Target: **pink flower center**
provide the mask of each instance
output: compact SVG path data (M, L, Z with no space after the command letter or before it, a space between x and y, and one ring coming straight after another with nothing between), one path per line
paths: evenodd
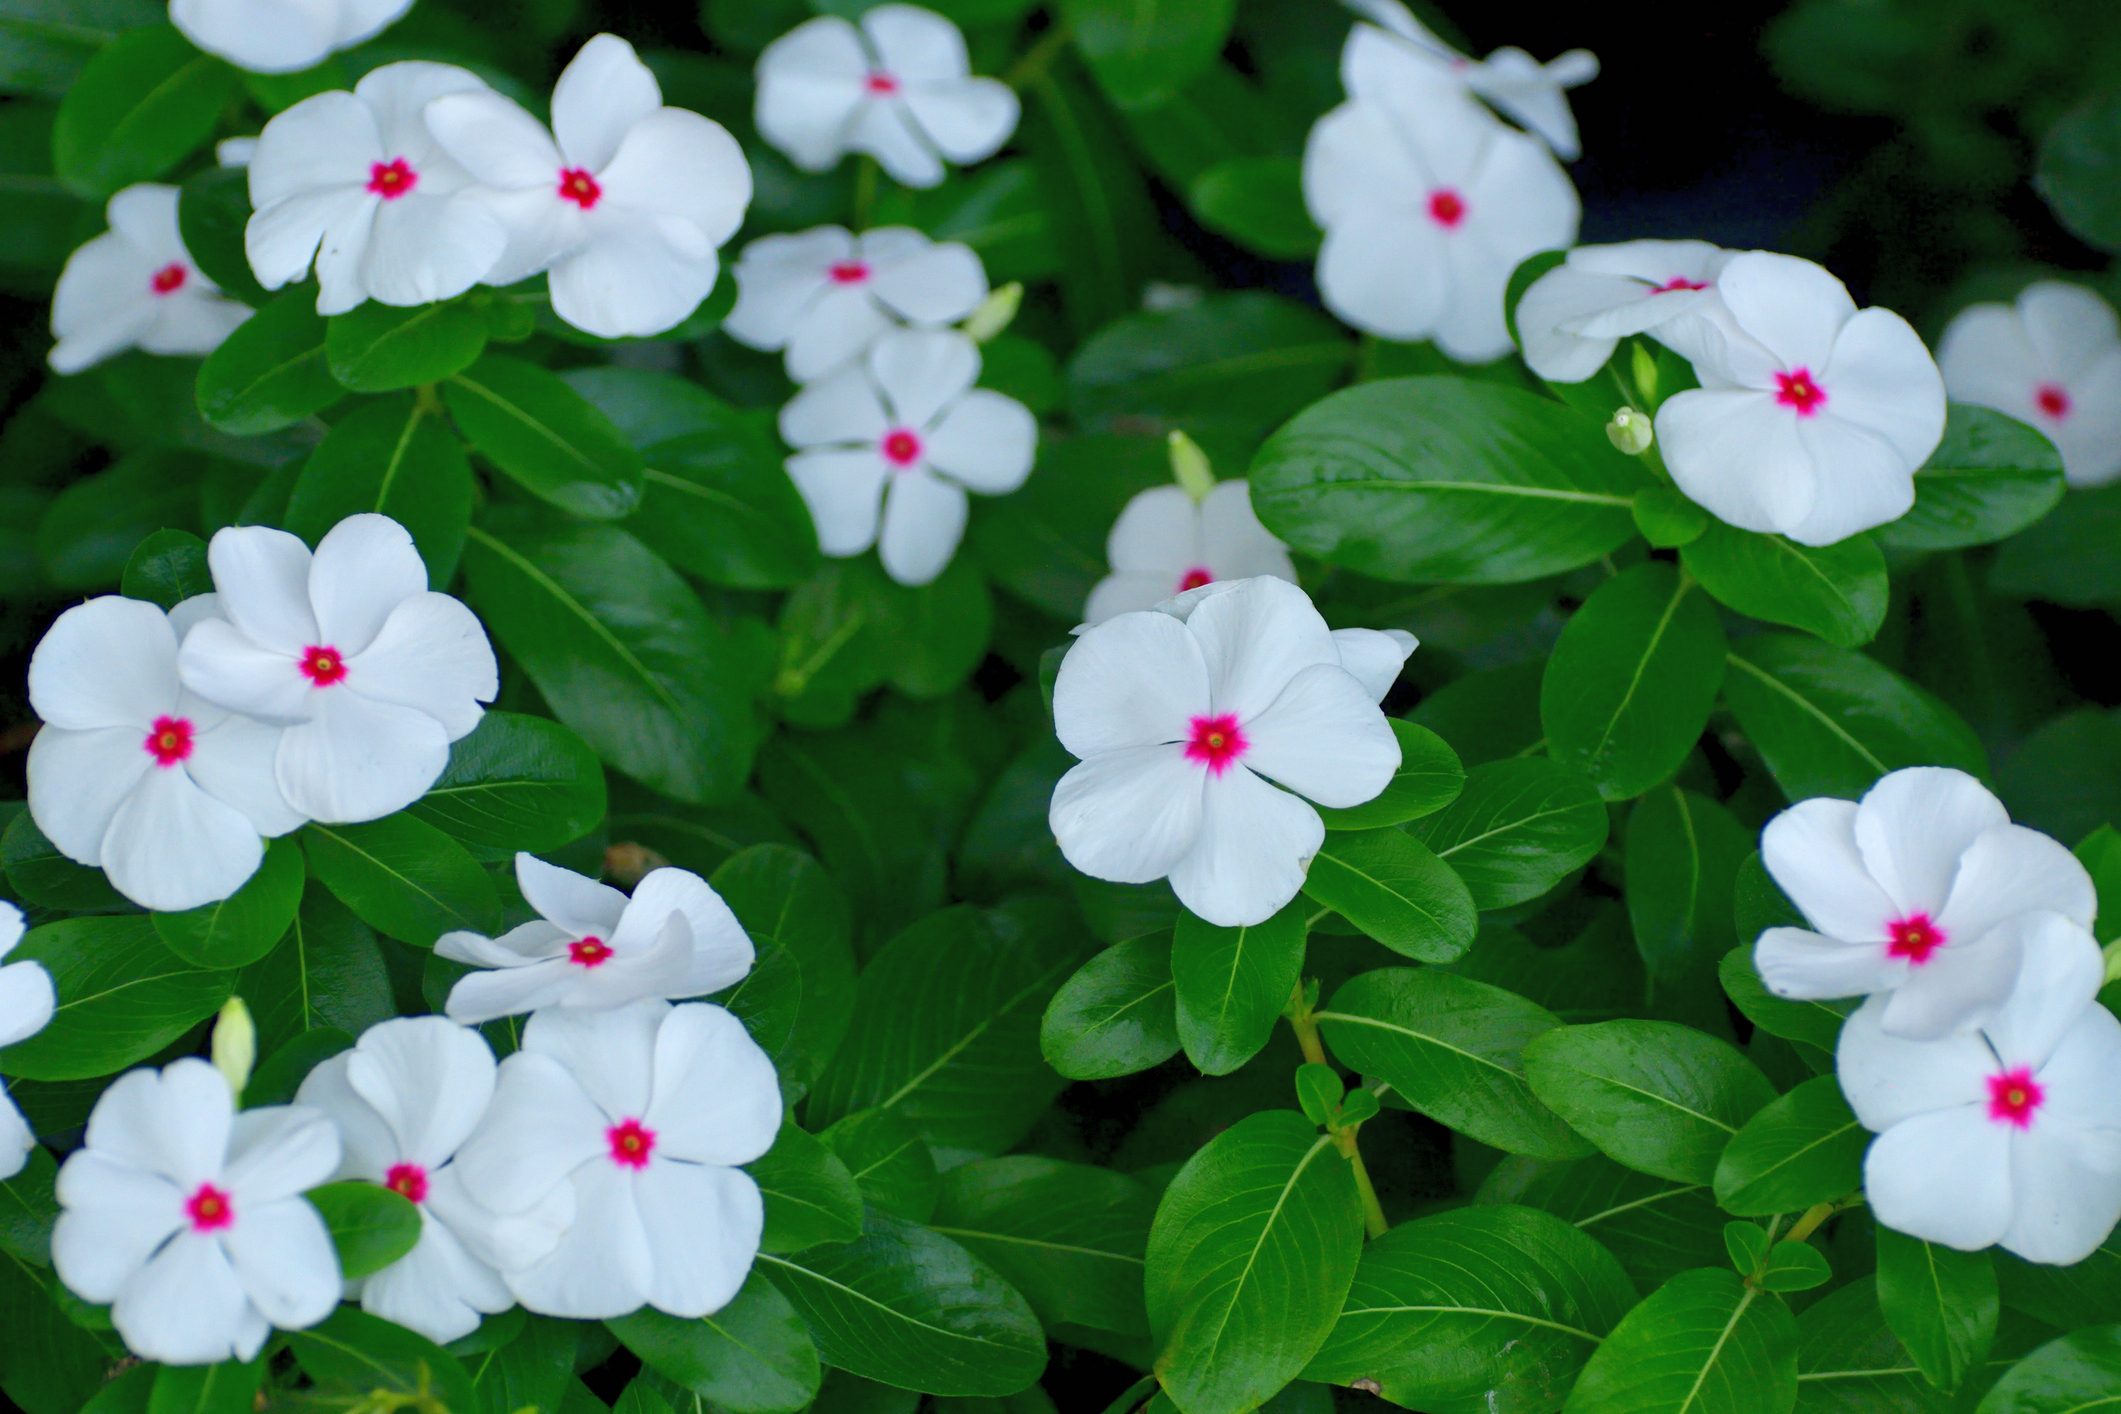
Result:
M144 749L152 756L159 767L170 768L185 760L193 753L195 732L192 723L186 718L160 716L155 719L143 743Z
M2035 394L2035 400L2041 412L2050 418L2059 421L2069 416L2072 406L2072 401L2066 389L2055 383L2045 383L2038 387Z
M836 284L847 285L863 283L870 278L872 268L864 261L848 261L833 264L829 269L829 278Z
M1791 372L1779 372L1775 374L1776 389L1775 398L1778 404L1793 409L1799 417L1811 417L1827 400L1827 394L1806 368L1799 368Z
M335 647L313 645L305 648L298 662L298 670L317 688L330 687L343 681L349 673L341 653Z
M387 201L397 199L410 193L420 180L418 174L403 157L398 157L389 162L372 164L371 175L367 190Z
M587 969L592 969L604 964L613 954L613 949L597 936L588 936L570 943L568 949L569 962Z
M593 209L598 203L602 194L601 186L591 173L582 168L568 168L559 172L558 195L562 200L572 202L585 211Z
M2020 1066L1988 1077L1989 1102L1988 1113L1992 1121L2009 1124L2022 1130L2030 1128L2035 1113L2044 1102L2044 1089L2028 1066Z
M1178 582L1178 592L1186 592L1214 582L1216 578L1209 569L1203 566L1196 566L1185 571Z
M202 1233L222 1230L231 1226L235 1219L229 1194L210 1183L203 1183L185 1202L185 1213L194 1230Z
M622 1167L639 1170L648 1167L656 1140L654 1131L647 1129L637 1119L629 1118L607 1130L610 1157L614 1163Z
M879 70L869 72L865 81L866 92L876 96L890 96L899 92L900 82L896 76L888 72Z
M190 276L185 264L174 262L158 270L151 279L150 288L155 295L165 297L182 289Z
M1905 960L1916 966L1924 965L1946 941L1946 933L1924 913L1918 912L1888 923L1888 956Z
M921 438L912 430L901 428L890 431L881 441L880 446L883 457L896 468L903 470L915 464L921 457L923 446Z
M1190 738L1185 748L1187 759L1203 764L1212 775L1219 776L1234 761L1240 758L1250 746L1234 713L1194 717L1190 724Z
M1660 293L1693 290L1700 290L1708 288L1707 283L1695 281L1683 276L1675 276L1658 286L1651 293Z
M429 1190L429 1180L426 1170L418 1164L400 1163L392 1166L387 1172L383 1186L416 1204L423 1202Z
M1465 201L1455 190L1439 189L1430 195L1428 206L1429 215L1436 224L1448 230L1458 228L1468 212Z

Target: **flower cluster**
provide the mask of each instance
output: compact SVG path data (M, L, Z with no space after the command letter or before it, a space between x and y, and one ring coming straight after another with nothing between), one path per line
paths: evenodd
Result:
M1672 395L1657 407L1653 429L1678 489L1722 521L1745 530L1780 533L1806 545L1827 545L1898 519L1914 504L1914 476L1942 439L1946 412L1945 381L1920 338L1901 316L1881 308L1859 309L1841 282L1811 261L1763 251L1731 253L1697 242L1644 241L1577 249L1528 288L1516 311L1527 363L1551 382L1581 382L1602 368L1622 336L1645 333L1689 359L1700 387Z
M764 1222L760 1191L738 1167L765 1153L782 1121L774 1066L729 1012L708 1003L668 1004L733 984L750 969L752 945L719 897L698 877L672 868L648 874L633 898L521 854L517 873L541 919L496 940L451 934L447 954L501 960L513 995L465 977L451 998L451 1014L504 1015L533 1009L517 1051L498 1064L480 1033L444 1016L382 1021L305 1077L291 1105L237 1112L223 1076L195 1058L121 1077L96 1104L83 1146L61 1168L54 1262L61 1279L83 1299L111 1303L113 1323L134 1353L178 1365L255 1357L272 1328L299 1329L325 1318L344 1294L368 1310L443 1343L471 1333L483 1317L519 1304L540 1314L587 1319L621 1316L647 1305L685 1318L708 1315L732 1299L755 1259ZM416 1206L420 1228L412 1248L382 1270L345 1284L327 1231L303 1192L332 1179L377 1183Z
M1755 966L1771 991L1791 998L1867 997L1844 1025L1836 1054L1840 1084L1859 1120L1878 1135L1865 1160L1865 1193L1879 1220L1891 1228L1965 1251L1999 1245L2032 1261L2069 1265L2092 1253L2121 1219L2121 1097L2111 1083L2121 1068L2121 1022L2096 1002L2104 961L2089 928L2097 905L2090 876L2069 851L2045 836L2010 822L2001 804L1974 779L1956 770L1923 767L1887 774L1860 801L1805 800L1770 821L1761 844L1770 874L1816 929L1771 928L1755 943Z
M752 193L749 166L734 139L719 125L693 112L664 106L657 81L625 41L607 33L590 40L562 74L553 92L551 131L468 70L414 60L369 72L352 90L317 94L280 113L264 128L248 168L253 214L245 234L250 263L263 286L275 290L316 272L319 313L340 314L370 299L397 307L449 299L479 284L510 285L544 272L557 317L599 338L664 334L687 319L716 284L720 248L739 227Z
M313 820L338 823L376 819L418 800L446 768L451 743L471 732L498 690L497 665L483 628L462 602L428 590L426 568L404 527L378 514L342 520L312 551L296 536L259 526L218 531L207 549L215 589L166 611L151 603L107 595L62 613L33 653L29 675L30 702L43 721L29 756L29 809L36 824L69 859L105 870L116 890L148 909L178 911L225 899L251 877L263 857L263 842Z
M2059 449L2069 484L2082 487L2104 485L2121 476L2121 326L2111 305L2091 290L2072 284L2043 280L2027 287L2012 305L1982 302L1960 312L1945 330L1938 355L1946 386L1954 400L1992 408L2039 428Z
M58 279L51 314L51 331L56 342L48 358L54 372L71 375L134 347L154 354L195 356L210 353L251 314L248 308L223 296L186 248L179 229L177 188L141 183L116 193L106 207L108 230L72 252Z
M1510 351L1503 296L1513 269L1530 255L1574 241L1581 213L1577 193L1555 158L1577 155L1576 131L1563 90L1595 75L1593 56L1578 50L1544 67L1516 48L1501 50L1478 64L1453 53L1395 0L1364 0L1340 62L1348 100L1325 115L1311 131L1303 161L1303 191L1311 216L1326 233L1316 270L1323 303L1341 319L1364 332L1401 341L1432 340L1451 358L1484 363ZM1529 133L1498 120L1483 101L1525 128Z

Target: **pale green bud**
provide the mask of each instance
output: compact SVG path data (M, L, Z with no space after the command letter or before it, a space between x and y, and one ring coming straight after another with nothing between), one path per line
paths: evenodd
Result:
M1649 416L1631 407L1625 406L1617 410L1605 429L1608 439L1615 448L1625 454L1639 456L1648 450L1654 439L1652 420Z
M987 298L961 325L962 332L979 344L989 342L1007 329L1020 311L1024 289L1020 282L1012 282L993 291Z
M1197 503L1204 500L1216 483L1211 463L1202 449L1185 432L1173 430L1167 440L1172 475L1177 484Z
M257 1033L249 1009L240 996L231 996L218 1013L211 1039L211 1061L239 1100L251 1076L257 1057Z

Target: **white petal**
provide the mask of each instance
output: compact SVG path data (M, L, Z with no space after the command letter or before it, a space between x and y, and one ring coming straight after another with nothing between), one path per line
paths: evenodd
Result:
M761 1157L772 1145L782 1120L781 1096L772 1063L734 1015L717 1006L696 1002L671 1009L663 1019L655 1041L653 1090L644 1121L658 1134L656 1155L706 1164L739 1165Z
M224 1179L240 1208L292 1198L326 1181L340 1164L340 1139L325 1115L299 1107L282 1105L239 1112L232 1121Z
M1986 1079L1995 1067L1995 1056L1977 1034L1969 1032L1932 1040L1915 1040L1886 1034L1881 1023L1887 999L1876 995L1856 1010L1841 1027L1836 1050L1837 1075L1844 1093L1859 1120L1872 1131L1885 1131L1912 1117L1985 1103L1987 1096Z
M674 108L657 111L635 124L600 177L608 200L622 206L679 218L693 226L712 246L720 247L736 233L752 195L752 178L741 148L723 126L692 112Z
M498 695L497 663L488 637L475 615L456 598L422 589L396 604L371 644L347 661L350 689L364 698L418 710L439 722L452 742L468 735L483 717L483 705Z
M2103 1137L2107 1144L2121 1142L2121 1088L2114 1085L2114 1077L2121 1072L2121 1020L2102 1007L2088 1005L2062 1036L2038 1076L2046 1095L2035 1122Z
M929 465L970 489L988 495L1004 495L1021 487L1033 469L1038 433L1036 419L1024 405L1000 393L985 389L972 389L946 410L929 436L925 450Z
M863 103L869 61L855 26L839 16L820 16L803 23L768 46L758 59L755 123L762 137L806 171L821 171L836 161L845 149L847 130L857 108Z
M1955 881L1939 920L1951 936L1977 936L2019 914L2039 910L2056 912L2089 928L2098 903L2090 874L2069 850L2046 836L2022 826L2006 825L1988 830L1974 840L1959 863Z
M505 1016L526 1014L567 1001L575 989L579 971L563 958L551 958L538 963L470 973L456 981L446 999L444 1011L451 1020L470 1027Z
M831 287L829 268L853 257L855 240L843 227L829 226L792 234L771 234L747 244L731 272L739 290L736 302L721 329L746 346L769 352L786 347L812 303Z
M2104 968L2098 945L2080 925L2055 913L2029 914L2007 925L2016 931L2024 960L2016 986L1982 1030L2006 1066L2028 1065L2037 1070L2045 1066L2065 1036L2091 1006L2103 980Z
M261 213L293 198L332 192L364 193L372 165L396 155L385 152L374 111L351 92L333 91L307 97L272 118L261 133L246 174L253 209Z
M448 300L466 292L496 269L509 245L509 232L490 207L466 193L417 193L379 205L361 258L360 279L370 297L386 305L406 307Z
M154 321L140 336L140 347L148 353L195 358L212 352L252 314L249 308L236 302L189 289L165 298L158 307Z
M518 1051L501 1063L493 1099L484 1117L451 1166L472 1200L501 1214L520 1213L546 1200L577 1168L608 1153L605 1132L611 1122L560 1062L546 1055Z
M628 1313L646 1304L656 1279L657 1251L640 1217L632 1174L606 1160L586 1164L573 1180L576 1217L552 1252L535 1265L503 1274L524 1308L540 1314L578 1319L607 1319Z
M155 1251L186 1225L183 1205L188 1194L165 1177L113 1160L91 1148L70 1155L59 1171L61 1210L52 1237L52 1263L61 1280L81 1299L100 1304L109 1303Z
M625 40L606 32L589 40L564 70L553 90L552 107L554 132L570 164L598 172L610 162L633 127L661 108L662 94L654 77Z
M247 263L267 290L276 290L305 278L328 236L336 248L365 245L373 200L360 186L345 186L294 195L257 210L245 227ZM334 256L342 265L345 256Z
M164 612L152 603L103 595L65 610L54 622L32 655L27 677L32 709L48 724L69 729L124 727L141 731L175 706L177 639Z
M371 68L355 85L354 94L374 112L383 147L393 154L403 156L419 171L421 191L455 190L468 180L468 174L439 147L426 121L426 110L437 99L455 94L489 91L484 81L470 71L453 65L423 61L402 61Z
M411 1017L382 1022L364 1033L350 1059L349 1084L394 1131L407 1158L431 1170L447 1162L468 1138L487 1108L495 1085L496 1063L487 1042L476 1032L437 1017Z
M2108 484L2121 474L2121 349L2117 349L2080 374L2069 391L2074 403L2070 417L2052 433L2062 452L2066 474L2070 485L2088 487Z
M1049 825L1070 865L1091 877L1119 883L1146 883L1167 876L1195 846L1201 834L1206 770L1186 757L1182 746L1170 744L1122 748L1097 752L1070 769L1058 783L1049 808Z
M641 221L601 226L594 238L555 264L549 275L554 312L571 325L602 338L650 337L669 331L689 317L710 292L718 275L719 264L710 249L702 258L677 248L669 238L672 230L658 222Z
M1203 500L1200 509L1201 537L1206 556L1206 565L1218 579L1248 578L1263 574L1295 582L1297 576L1285 546L1261 525L1252 506L1248 481L1240 479L1218 482Z
M1972 1251L1995 1245L2011 1225L2013 1207L2009 1127L1989 1121L1979 1107L1964 1106L1916 1116L1896 1125L1872 1143L1864 1164L1864 1193L1879 1223L1901 1232L1959 1250Z
M617 955L593 969L569 965L566 970L572 974L566 993L558 1000L566 1007L584 1010L604 1010L624 1007L645 1000L670 1000L688 995L693 966L692 931L682 914L671 914L647 945L618 951Z
M1741 329L1777 357L1789 369L1804 368L1821 377L1843 326L1856 315L1856 306L1841 282L1816 264L1796 257L1752 250L1734 257L1719 277L1718 288L1724 304Z
M815 523L821 549L829 556L844 557L860 554L875 543L882 514L883 491L893 471L872 447L804 452L788 458L785 466Z
M1548 382L1575 383L1588 379L1607 363L1617 345L1617 335L1592 333L1577 326L1592 316L1639 309L1646 313L1656 308L1653 288L1631 277L1595 273L1568 262L1544 273L1527 288L1515 309L1515 321L1527 364Z
M981 260L968 246L953 242L928 244L923 236L919 248L889 260L875 262L870 283L876 296L908 323L937 325L957 322L969 316L989 295L989 283ZM864 252L877 248L879 236L889 235L889 229L864 235Z
M184 771L158 767L151 770L115 812L101 846L102 865L115 889L141 906L158 911L181 911L226 899L250 879L261 861L264 848L257 829L240 811L209 796Z
M155 768L154 760L143 748L143 734L134 728L109 728L81 732L46 726L33 738L27 760L30 818L67 858L93 867L102 865L104 841L118 810Z
M1395 340L1410 341L1428 338L1451 298L1440 239L1427 219L1408 212L1361 208L1327 229L1316 268L1322 301L1337 316L1355 328Z
M802 389L781 409L778 426L783 439L796 448L851 444L874 445L892 427L892 418L865 369L850 366Z
M0 966L0 1046L12 1045L41 1031L50 1021L56 1006L54 986L44 967L33 960ZM5 949L0 949L0 957L5 957Z
M887 573L901 585L918 586L933 582L948 565L962 539L969 512L967 494L960 486L930 473L925 467L917 466L894 474L887 489L878 541L879 557Z
M2022 949L2018 929L2009 925L1970 939L1951 939L1919 966L1908 965L1903 979L1887 999L1880 1023L1887 1032L1917 1039L1935 1038L1970 1027L1990 1017L2010 992L2021 971Z
M233 1101L225 1081L211 1065L193 1057L173 1062L159 1071L136 1069L108 1086L89 1117L85 1137L86 1146L113 1161L170 1177L186 1192L221 1176L233 1115ZM62 1192L61 1203L72 1201Z
M266 1319L282 1329L301 1329L325 1319L339 1304L342 1288L339 1265L328 1230L316 1209L303 1199L293 1198L242 1210L222 1238L227 1255L251 1302Z
M427 572L409 533L398 522L381 514L361 513L340 521L320 542L308 570L307 592L322 639L351 658L370 645L393 610L407 599L427 591Z
M413 0L341 0L339 19L340 23L335 48L346 49L359 44L379 33L404 15L411 7Z
M1881 943L1869 941L1852 942L1796 928L1780 927L1763 931L1754 945L1753 962L1767 990L1781 997L1797 999L1824 999L1866 995L1895 987L1903 981L1909 970L1907 962L1892 957Z
M515 858L515 876L521 893L540 915L576 938L595 936L608 941L614 934L628 905L627 895L618 890L585 876L541 860L526 852L518 852Z
M1161 574L1117 573L1100 580L1089 596L1083 614L1085 625L1093 626L1124 613L1153 610L1167 599L1177 582L1175 578Z
M925 135L946 158L961 165L979 162L994 155L1014 133L1022 112L1016 92L1000 80L978 77L943 81L909 80L902 89L902 99Z
M2075 1137L2041 1125L2037 1118L2030 1130L2012 1135L2010 1162L2013 1215L1999 1245L2028 1261L2059 1266L2075 1265L2095 1253L2121 1218L2121 1172L2090 1162Z
M2031 393L2043 377L2052 377L2052 370L2042 370L2039 357L2015 309L2000 303L1974 304L1960 311L1947 327L1938 346L1937 360L1951 399L1992 407L2019 415L2032 413Z
M1315 809L1297 797L1273 787L1238 763L1206 781L1202 831L1194 848L1173 868L1170 881L1182 904L1202 919L1220 926L1247 926L1265 921L1296 896L1310 861L1324 840L1324 827Z
M559 172L567 165L546 128L514 102L495 93L474 91L447 95L433 100L424 111L429 131L451 158L482 184L503 190L532 189L549 199L555 191Z
M1800 439L1796 417L1763 392L1700 389L1680 392L1661 404L1655 416L1655 433L1675 482L1688 497L1728 524L1747 530L1774 532L1800 525L1824 496L1820 476Z
M315 707L315 689L298 667L299 650L287 651L263 646L225 619L208 619L196 625L186 636L178 657L179 674L187 691L232 712L282 724L305 721Z
M813 301L794 324L792 336L786 339L786 364L789 376L799 382L812 382L849 363L897 326L866 286L829 286L820 293L812 291Z
M4 1087L0 1084L0 1182L11 1178L22 1171L37 1143L35 1135Z
M671 1010L666 1002L649 999L612 1010L592 1012L563 1008L538 1013L525 1028L523 1047L562 1064L586 1094L613 1122L644 1115L653 1089L655 1038L661 1023Z
M515 1302L497 1272L471 1254L449 1229L427 1210L420 1237L413 1249L397 1262L364 1281L360 1297L363 1310L417 1332L440 1344L455 1340L475 1331L483 1315L505 1310Z
M165 184L139 183L115 193L106 204L106 217L110 228L132 246L153 259L188 261L178 221L178 189Z
M1401 761L1400 747L1384 716L1363 684L1337 664L1309 667L1298 672L1267 709L1243 724L1250 743L1244 763L1277 783L1320 804L1344 808L1372 800L1389 784Z
M1332 637L1342 667L1357 679L1373 702L1381 702L1396 682L1406 661L1418 647L1418 639L1404 630L1350 629L1333 630Z
M754 1179L737 1169L675 1162L656 1162L633 1181L640 1222L655 1252L654 1270L646 1301L656 1309L682 1317L700 1317L719 1310L737 1295L756 1258L763 1229L763 1200Z
M182 1231L156 1254L117 1295L110 1312L113 1325L129 1350L139 1357L174 1365L206 1364L248 1356L239 1349L261 1324L219 1239Z
M91 318L70 326L65 333L53 329L58 341L49 354L48 362L54 372L63 375L78 373L136 346L144 336L154 317L153 311L137 300L109 306Z
M1139 492L1129 500L1114 523L1107 540L1107 558L1115 572L1154 575L1166 591L1157 595L1158 603L1193 567L1208 568L1199 512L1189 494L1177 485L1161 485Z
M283 732L275 763L276 779L285 798L296 810L321 823L358 823L386 816L418 800L437 780L448 763L449 738L443 725L425 712L368 698L342 686L317 690L312 719Z
M976 347L969 338L953 330L928 330L908 329L881 339L870 353L869 366L893 426L925 429L972 387L979 374L981 361Z
M685 996L703 996L732 985L749 973L755 957L753 943L724 900L699 876L683 869L666 867L654 870L639 882L612 938L615 949L622 952L652 948L671 914L680 914L688 921L688 965Z
M865 93L847 131L846 144L848 150L870 154L893 180L909 188L926 189L940 184L947 168L900 96L882 97Z
M1866 873L1904 913L1924 912L1934 920L1942 913L1962 856L1983 832L2008 823L2008 815L2001 803L1971 775L1949 768L1921 767L1897 770L1883 777L1866 793L1855 814L1853 833Z
M1775 816L1762 832L1762 861L1777 884L1812 924L1831 937L1857 942L1885 942L1888 936L1887 925L1898 916L1896 905L1872 877L1855 833L1860 808L1855 803L1817 797L1797 804Z
M1234 590L1204 600L1186 622L1199 645L1208 674L1211 711L1233 714L1246 724L1268 708L1301 670L1321 663L1339 669L1339 656L1325 622L1299 587L1275 578L1263 577L1245 581Z
M1313 126L1307 140L1302 167L1302 182L1307 207L1315 222L1329 231L1344 220L1396 204L1400 217L1412 216L1414 193L1426 186L1424 177L1402 147L1396 130L1377 106L1347 102L1329 112Z
M114 230L87 241L69 256L54 290L50 329L62 348L53 352L54 369L63 373L79 370L133 342L153 318L152 282L160 266L145 250Z
M882 70L900 79L936 80L961 77L968 72L969 64L964 37L956 25L942 15L907 4L892 3L873 7L861 15L860 26L875 50Z
M221 614L253 642L294 657L321 640L309 600L312 552L298 537L265 526L228 527L216 532L209 544L208 556Z
M1942 438L1946 416L1946 393L1941 373L1919 336L1900 316L1886 309L1861 310L1842 328L1820 379L1829 393L1828 417L1853 423L1884 438L1910 472L1925 463Z
M1069 647L1058 672L1053 693L1053 714L1059 741L1081 759L1124 748L1185 741L1192 718L1210 711L1209 675L1199 641L1180 621L1161 613L1123 614L1084 633Z
M253 72L269 74L293 73L314 66L332 52L338 35L337 10L331 0L170 0L169 19L195 46Z
M1522 49L1511 47L1497 50L1467 71L1467 84L1510 119L1537 135L1559 158L1572 161L1581 154L1577 126L1563 90L1563 76L1575 78L1587 60L1589 71L1578 83L1596 74L1596 60L1583 50L1572 51L1549 67L1541 65Z
M371 1104L355 1091L346 1077L353 1052L343 1051L314 1066L296 1091L295 1105L323 1114L340 1137L340 1161L334 1177L383 1183L394 1165L407 1159L403 1146Z
M196 733L192 754L184 761L184 769L207 794L235 808L261 834L273 839L291 832L306 822L304 816L286 801L279 790L275 765L280 728L239 715L229 715Z
M1494 290L1494 304L1499 311L1509 269L1536 252L1573 242L1580 217L1580 204L1571 181L1550 152L1539 141L1505 129L1494 134L1482 157L1480 169L1466 187L1467 215L1455 236L1469 246L1476 243L1494 253L1496 266L1504 271Z
M2028 286L2017 298L2016 309L2026 335L2047 368L2066 380L2111 352L2121 340L2121 326L2112 307L2096 293L2081 286L2058 281L2039 281Z
M435 951L439 956L478 967L515 968L566 956L568 944L576 935L539 917L493 938L466 931L445 932L436 942ZM524 857L518 855L518 874Z

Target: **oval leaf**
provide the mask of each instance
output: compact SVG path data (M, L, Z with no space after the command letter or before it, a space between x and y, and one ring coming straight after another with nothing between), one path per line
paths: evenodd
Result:
M1598 1414L1613 1409L1682 1410L1700 1414L1787 1414L1797 1398L1797 1325L1778 1297L1746 1285L1730 1270L1700 1270L1680 1274L1653 1293L1625 1317L1594 1354L1564 1405L1565 1414Z
M1061 1074L1071 1079L1108 1079L1149 1069L1176 1055L1182 1046L1176 1018L1172 937L1163 933L1123 941L1090 959L1056 991L1044 1015L1039 1036L1042 1055Z
M1598 854L1609 834L1608 812L1595 787L1581 773L1543 758L1497 761L1473 769L1460 796L1442 812L1415 823L1414 831L1465 883L1477 908L1484 912L1513 906L1544 894Z
M1193 1064L1205 1074L1220 1075L1235 1070L1263 1048L1296 987L1304 961L1306 934L1303 903L1293 902L1262 923L1246 927L1220 927L1182 913L1174 932L1170 957L1179 1038Z

